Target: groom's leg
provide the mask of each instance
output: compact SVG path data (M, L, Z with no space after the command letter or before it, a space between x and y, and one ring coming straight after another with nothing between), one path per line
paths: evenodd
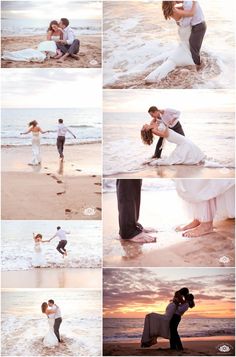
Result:
M120 236L124 239L130 239L142 232L142 226L138 223L140 206L142 179L118 179L116 183L117 191L117 195L119 218L119 232Z
M77 54L79 51L80 46L80 42L77 38L76 40L74 40L72 44L68 50L68 52L70 55Z
M67 240L62 240L64 241L60 241L62 242L61 247L62 250L66 252L65 246L67 245Z
M162 151L163 139L164 138L160 137L157 143L154 155L155 158L160 158L161 156Z
M60 342L60 338L59 329L62 322L62 319L61 318L57 318L56 320L55 318L54 328L54 332L59 342Z
M179 121L178 121L176 125L172 128L171 129L175 131L177 133L181 135L185 136L185 134L183 130L182 126Z
M63 158L64 155L63 154L65 139L65 137L63 136L58 136L57 139L57 149L60 157Z
M200 55L200 51L205 33L206 31L206 23L204 22L202 23L201 23L192 27L192 29L189 41L190 46L190 50L192 55L193 60L196 65L200 65L201 63Z
M62 251L62 247L63 245L62 241L60 241L56 249L57 249L60 254L64 255L64 251Z
M70 46L65 44L57 43L57 47L63 54L67 53L69 48L70 48Z

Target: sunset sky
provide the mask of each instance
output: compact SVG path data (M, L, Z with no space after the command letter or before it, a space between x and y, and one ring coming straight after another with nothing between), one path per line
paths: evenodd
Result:
M12 19L45 19L52 20L52 16L56 19L64 16L70 19L100 19L102 12L102 5L101 1L76 1L54 0L49 1L45 0L37 1L13 1L2 1L2 17Z
M210 268L169 268L147 269L124 269L105 269L104 274L104 317L123 318L143 318L146 314L151 312L164 313L166 307L174 292L185 286L193 293L195 297L196 307L186 313L186 317L191 317L198 318L202 317L209 318L234 318L234 270L229 268L220 268L216 269Z
M212 112L216 111L221 112L234 111L234 90L195 90L193 95L193 90L178 90L171 89L165 90L152 90L150 96L150 90L115 90L104 90L104 112L144 112L152 105L162 108L177 108L182 111L208 111Z
M7 108L78 108L82 107L91 108L101 107L102 103L102 93L101 86L102 78L100 69L44 69L30 69L11 69L11 76L9 76L8 69L2 69L2 107Z

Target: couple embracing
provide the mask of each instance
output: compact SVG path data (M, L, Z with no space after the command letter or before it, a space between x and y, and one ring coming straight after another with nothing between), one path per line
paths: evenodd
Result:
M49 330L47 334L45 336L43 340L43 345L46 347L54 347L58 345L58 343L61 343L62 341L60 337L60 332L59 332L62 321L61 311L58 305L56 305L53 299L51 299L47 301L49 302L43 302L41 306L41 309L42 313L46 315L48 319Z
M157 343L157 338L160 337L170 340L170 349L173 350L183 351L183 346L180 337L178 333L178 328L181 318L188 309L195 307L194 296L190 293L188 288L184 287L176 292L175 293L173 298L167 306L164 314L151 313L145 316L144 327L141 342L141 347L146 348L151 346Z

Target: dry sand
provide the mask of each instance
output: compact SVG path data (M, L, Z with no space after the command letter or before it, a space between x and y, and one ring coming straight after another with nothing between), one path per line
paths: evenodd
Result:
M125 343L126 342L114 343L116 342L105 343L103 347L103 355L108 356L180 356L184 355L193 356L230 356L228 355L235 356L234 337L230 336L217 336L213 337L187 338L182 339L184 348L185 348L183 352L171 351L169 348L169 341L160 341L157 345L150 348L140 348L140 344L136 342L130 343L131 342ZM232 350L228 353L220 353L217 348L225 343L232 345Z
M95 289L101 289L101 269L65 268L60 268L56 269L50 268L34 268L36 269L25 271L12 271L2 272L2 288L81 288L86 289L90 288Z
M158 233L152 235L157 237L156 243L146 244L141 244L122 240L118 238L118 215L116 193L105 193L103 199L103 230L104 262L104 266L109 267L123 267L127 266L136 267L179 267L183 266L190 267L227 267L234 266L234 235L235 229L234 220L219 221L214 224L215 229L213 233L201 237L193 238L183 238L181 232L176 233L174 228L178 225L188 222L188 218L182 201L175 191L162 191L150 192L142 191L140 219L140 223L147 227L153 227L157 229ZM221 261L223 257L227 257L230 261L225 262Z
M2 167L2 219L21 219L25 220L42 219L81 219L85 220L90 219L94 220L101 219L101 177L98 173L101 161L100 144L89 144L67 147L65 151L65 162L63 166L57 156L56 149L50 146L43 148L43 157L46 162L41 166L33 167L26 165L30 158L31 152L29 147L16 147L4 148L2 151L3 162ZM76 159L70 162L70 156ZM94 173L91 172L94 164Z
M81 45L80 48L80 58L81 59L77 60L70 58L62 63L58 63L56 60L52 59L48 60L43 63L25 62L21 62L2 60L1 64L3 68L28 68L26 67L35 68L97 68L101 68L101 36L91 36L83 35L79 37ZM4 50L11 51L15 51L30 48L36 49L39 43L45 40L45 35L38 36L30 36L2 37L2 53ZM94 60L96 63L92 64Z

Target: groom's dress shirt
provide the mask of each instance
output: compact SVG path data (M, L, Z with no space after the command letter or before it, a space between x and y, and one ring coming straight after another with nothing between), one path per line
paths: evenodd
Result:
M63 124L58 124L57 129L57 136L61 136L65 137L67 132L68 132L73 136L75 135L62 123Z
M195 13L193 17L184 17L181 21L181 26L185 27L190 26L194 26L201 23L205 21L204 15L200 5L198 1L196 1L196 4ZM183 5L184 10L191 10L193 2L194 1L185 1L184 0Z
M170 128L174 127L177 123L179 119L180 115L180 111L174 110L175 109L166 108L168 109L164 109L164 113L162 114L161 115L161 120L162 120L164 124Z
M63 31L63 40L66 41L66 44L71 45L76 38L75 34L71 27L67 26Z
M61 318L61 312L60 308L56 305L53 305L53 310L55 308L56 309L55 312L55 319L60 318Z
M188 309L189 308L189 304L187 302L183 304L178 306L176 311L175 314L182 316Z
M61 240L65 240L67 239L66 234L70 234L71 233L63 230L64 229L59 229L55 234L53 237L53 238L58 237L61 242Z

